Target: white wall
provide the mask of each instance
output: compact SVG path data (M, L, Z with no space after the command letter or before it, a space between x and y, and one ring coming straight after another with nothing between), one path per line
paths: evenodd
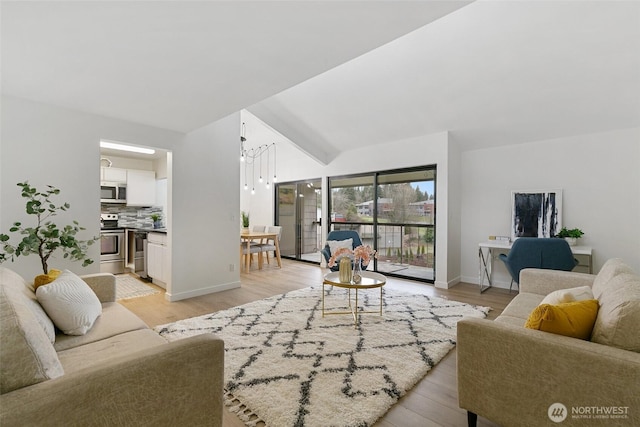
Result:
M579 244L594 247L594 272L598 271L607 259L617 257L625 259L636 271L640 271L640 160L640 128L571 137L462 153L462 232L461 241L462 281L478 284L478 243L487 240L489 235L509 235L512 190L563 189L562 224L570 228L581 228L585 233ZM508 287L510 278L501 262L495 259L494 277L499 286Z
M99 235L100 195L99 191L100 171L99 139L123 141L174 151L168 158L168 196L172 203L167 215L171 223L168 236L172 250L171 280L167 288L167 298L172 301L228 288L239 286L239 251L238 247L239 213L237 146L231 142L238 139L240 124L239 113L193 132L188 135L9 97L2 97L2 109L0 159L0 230L5 232L14 221L28 220L16 183L26 180L39 187L50 184L62 189L61 200L71 204L68 218L59 217L65 224L75 219L88 229L80 238ZM99 246L94 245L88 254L95 262L86 268L59 258L51 261L49 265L85 274L99 271ZM6 265L29 279L40 273L39 258L33 254ZM230 271L229 265L234 265L234 271Z
M461 154L457 143L452 135L449 135L447 163L447 182L442 185L446 190L447 226L447 233L444 240L441 233L439 240L436 233L436 245L439 246L446 238L447 256L446 262L447 272L447 287L450 287L460 282L460 276L461 272L460 267L461 263L460 255L461 249L460 245L461 229ZM442 199L438 193L436 209L440 211ZM438 179L441 177L438 172Z
M167 153L163 153L162 157L154 160L153 163L152 170L155 170L156 174L156 179L163 179L167 178L168 174L167 165Z
M3 96L1 116L0 175L0 229L5 233L14 221L23 221L26 225L31 219L25 212L25 205L16 184L25 180L39 188L49 184L58 187L61 191L58 201L70 203L71 208L68 213L57 218L62 225L75 220L88 229L77 237L84 239L99 234L100 195L99 191L100 171L100 139L130 141L145 145L169 148L182 138L182 134L174 132L51 106L21 99ZM50 261L50 267L67 268L82 274L99 272L99 245L93 245L88 253L95 263L83 269L80 263L71 263L60 256ZM29 279L41 272L38 255L30 255L4 264Z
M255 175L255 194L251 196L252 180L251 166L247 166L246 175L247 173L248 190L244 191L245 175L245 163L239 165L240 211L248 212L250 216L250 225L274 225L274 200L273 169L270 170L270 186L268 190L265 185L258 182L259 175ZM248 111L241 110L241 121L246 124L245 135L247 139L245 146L246 150L254 149L264 144L270 144L276 142L276 147L278 163L278 173L284 172L290 165L279 160L293 157L287 152L294 151L299 154L301 152L294 148L289 141ZM238 142L234 159L238 160L240 155L240 146L239 135L233 140ZM304 162L314 162L305 155L300 160ZM259 173L259 161L256 166L256 173ZM270 152L270 162L274 161Z
M238 147L235 143L240 135L240 114L237 113L188 134L181 143L174 147L172 155L172 204L170 233L172 250L172 271L171 288L167 288L167 298L173 301L240 286L239 277L239 208L240 203L238 190L240 186L239 173Z

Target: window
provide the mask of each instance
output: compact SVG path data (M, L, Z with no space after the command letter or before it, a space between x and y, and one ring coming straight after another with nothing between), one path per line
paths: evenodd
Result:
M330 228L334 230L349 229L358 231L364 244L369 245L378 251L378 259L369 268L387 274L433 282L435 277L435 225L436 197L435 192L436 170L435 165L416 168L378 172L367 174L329 178L331 219Z

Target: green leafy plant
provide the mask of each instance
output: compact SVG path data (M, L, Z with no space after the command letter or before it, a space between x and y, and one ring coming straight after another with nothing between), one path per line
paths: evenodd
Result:
M157 213L154 213L150 215L150 219L151 218L153 222L156 222L160 220L161 219L161 215Z
M248 211L246 214L244 211L241 211L242 222L242 226L246 228L249 227L249 215Z
M556 235L556 237L563 238L578 238L583 237L584 233L581 229L577 228L572 229L568 229L564 226Z
M11 244L9 234L0 233L0 244L3 248L0 252L0 263L9 259L13 261L15 257L38 254L44 274L48 274L48 261L51 255L59 249L63 252L65 258L82 262L83 267L92 264L93 260L87 257L87 248L101 237L97 236L85 241L76 239L76 234L80 231L85 229L74 220L72 225L59 226L49 220L61 211L66 211L71 207L67 202L57 206L51 200L52 196L58 195L60 190L48 184L46 191L39 191L26 182L16 184L22 188L21 196L26 199L26 213L36 217L35 227L25 227L19 222L14 222L9 231L23 236L17 244Z

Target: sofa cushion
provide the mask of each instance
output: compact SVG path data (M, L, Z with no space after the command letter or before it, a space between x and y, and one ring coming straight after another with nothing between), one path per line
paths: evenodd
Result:
M593 292L589 286L584 286L580 287L566 289L562 289L552 292L545 297L540 304L549 304L556 305L556 304L594 299Z
M60 334L56 337L55 348L58 352L71 348L80 346L112 337L124 333L141 329L147 329L148 327L140 318L120 304L115 302L111 302L102 304L102 314L96 321L91 329L85 335L75 336Z
M609 281L619 274L624 273L633 273L633 270L621 259L613 258L606 261L594 280L592 290L596 299L600 299L601 294L607 286Z
M93 325L102 312L102 307L98 298L88 285L80 278L66 269L62 274L49 284L41 286L36 289L36 296L55 325L67 335L84 335Z
M13 290L0 286L0 335L2 339L0 350L0 393L5 393L63 375L63 369L51 342L44 331L30 308L25 303L26 299Z
M621 273L612 278L603 289L599 297L600 309L595 324L591 340L595 342L637 352L640 352L640 334L638 330L640 326L640 276L628 273Z
M542 304L535 308L525 323L526 328L532 329L588 340L591 335L598 311L598 300L594 300L577 301L555 305L547 304Z
M519 318L526 320L534 309L540 304L544 297L543 295L528 293L519 293L504 310L500 316L507 316Z
M67 374L92 366L99 366L104 362L114 357L130 354L137 351L160 345L167 344L167 341L157 333L150 329L142 329L120 334L108 338L65 350L58 353L59 359Z
M28 283L17 273L7 268L0 267L0 285L9 291L14 292L18 292L24 296L24 303L32 312L48 337L52 344L55 340L55 329L53 323L37 300L35 293L32 288L32 286Z
M513 326L523 328L527 319L526 318L516 317L504 315L501 315L494 320L494 321L500 323L508 324Z

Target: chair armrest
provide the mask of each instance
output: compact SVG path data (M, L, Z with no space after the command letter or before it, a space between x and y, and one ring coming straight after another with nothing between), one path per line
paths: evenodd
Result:
M110 273L96 273L87 275L80 276L91 288L98 297L101 303L110 302L116 302L116 276Z
M565 289L583 286L587 286L591 287L596 276L590 274L543 269L523 269L520 273L520 280L519 284L521 292L534 293L534 294L547 295L552 292L561 289Z
M484 319L466 318L457 323L457 367L459 406L502 425L550 425L547 412L550 405L557 402L564 404L570 413L572 407L585 406L629 407L629 418L623 421L629 425L640 425L640 354L587 341L524 328ZM583 419L573 419L569 416L562 425L584 425Z
M321 252L324 257L326 262L328 263L331 256L330 249L328 245L324 245L326 246L321 250Z
M3 427L33 425L143 425L147 426L194 425L222 426L223 398L224 342L211 334L203 334L150 348L112 359L99 366L88 368L12 392L0 396L0 423Z

